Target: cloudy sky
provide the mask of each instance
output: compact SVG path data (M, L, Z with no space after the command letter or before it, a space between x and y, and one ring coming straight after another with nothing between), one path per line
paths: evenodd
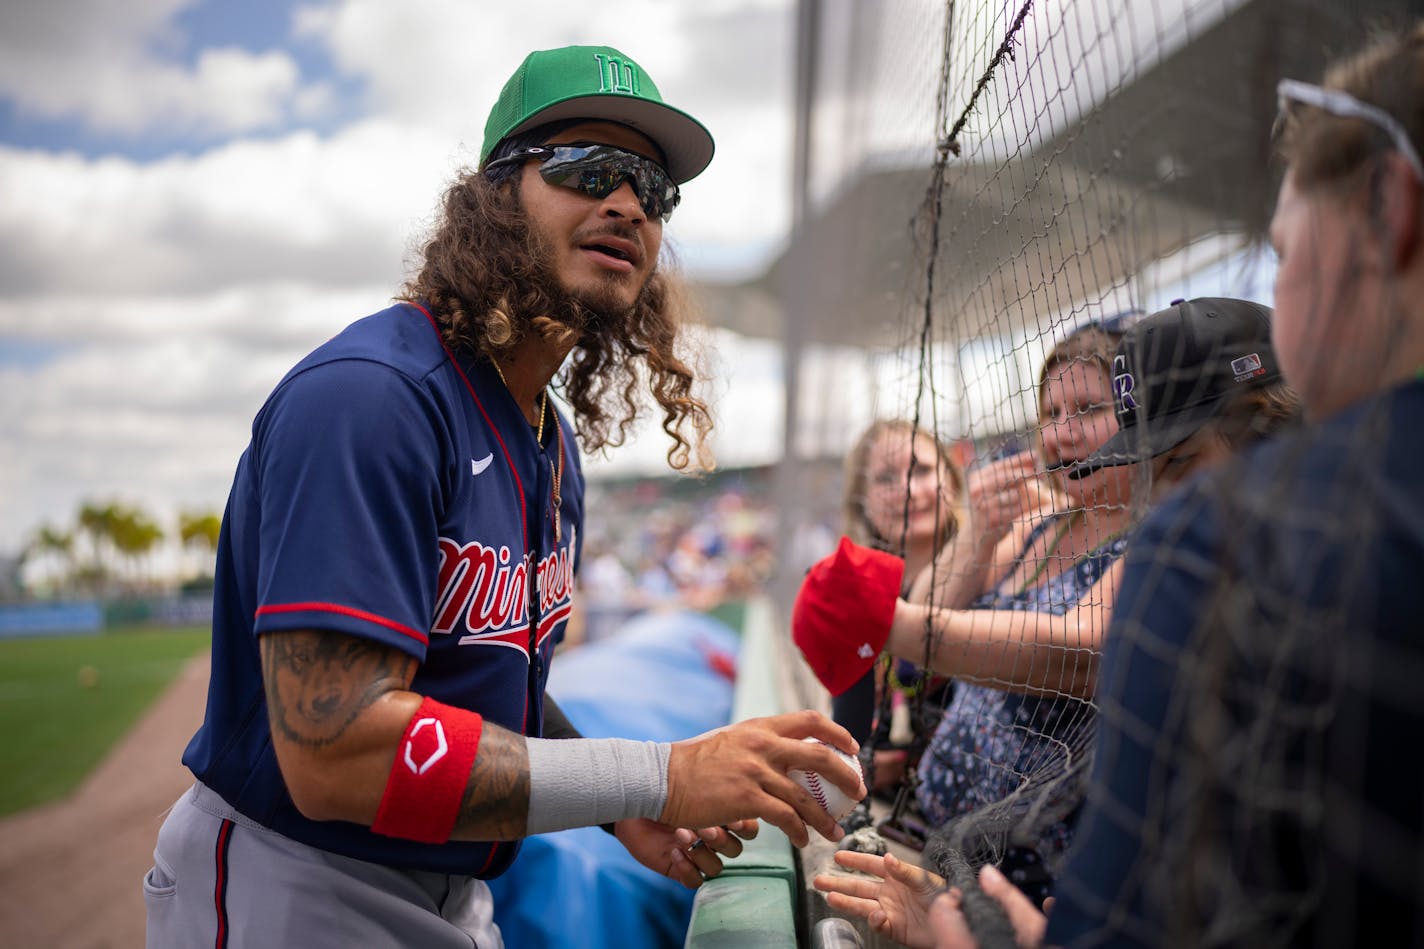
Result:
M758 272L781 245L789 220L786 175L791 134L792 0L744 0L475 3L464 0L124 0L52 0L0 4L0 483L0 555L15 552L42 522L67 527L82 500L139 502L170 528L177 510L220 509L254 412L291 363L349 322L385 306L405 275L439 192L456 169L475 160L486 113L503 82L529 50L582 42L613 44L643 64L669 100L701 118L717 136L718 154L710 170L689 185L667 237L692 276L727 278ZM721 393L766 405L777 362L771 347L719 340ZM753 460L776 444L773 431L718 446L724 461Z

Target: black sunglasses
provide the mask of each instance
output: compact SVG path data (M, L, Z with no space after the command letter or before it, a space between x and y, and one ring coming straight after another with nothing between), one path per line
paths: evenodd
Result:
M649 158L608 145L595 144L530 146L486 164L486 170L531 159L541 161L539 172L544 181L552 185L566 187L600 199L612 193L626 180L630 180L645 214L667 221L680 201L679 187L659 164Z

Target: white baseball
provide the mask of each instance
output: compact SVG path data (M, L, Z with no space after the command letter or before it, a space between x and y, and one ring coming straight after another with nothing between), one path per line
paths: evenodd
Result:
M807 790L818 803L838 822L853 810L857 802L845 794L834 784L823 779L819 773L804 771L800 769L792 769L787 772L789 776ZM853 769L857 776L864 777L857 757L848 754L833 746L826 745ZM803 741L825 744L817 739L809 737Z

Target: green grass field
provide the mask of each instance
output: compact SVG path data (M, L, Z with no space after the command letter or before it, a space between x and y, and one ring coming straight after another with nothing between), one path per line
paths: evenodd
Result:
M0 733L6 737L0 744L0 817L55 798L73 789L116 741L128 731L190 657L207 648L211 639L207 626L202 628L113 630L97 636L69 636L0 640Z

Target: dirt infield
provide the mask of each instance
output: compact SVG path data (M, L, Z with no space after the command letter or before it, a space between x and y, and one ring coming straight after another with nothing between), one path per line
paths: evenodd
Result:
M206 653L192 660L134 728L70 797L0 820L0 945L17 949L127 949L144 946L144 910L140 880L151 864L152 847L165 811L191 782L191 776L179 761L182 749L202 719L210 661Z

